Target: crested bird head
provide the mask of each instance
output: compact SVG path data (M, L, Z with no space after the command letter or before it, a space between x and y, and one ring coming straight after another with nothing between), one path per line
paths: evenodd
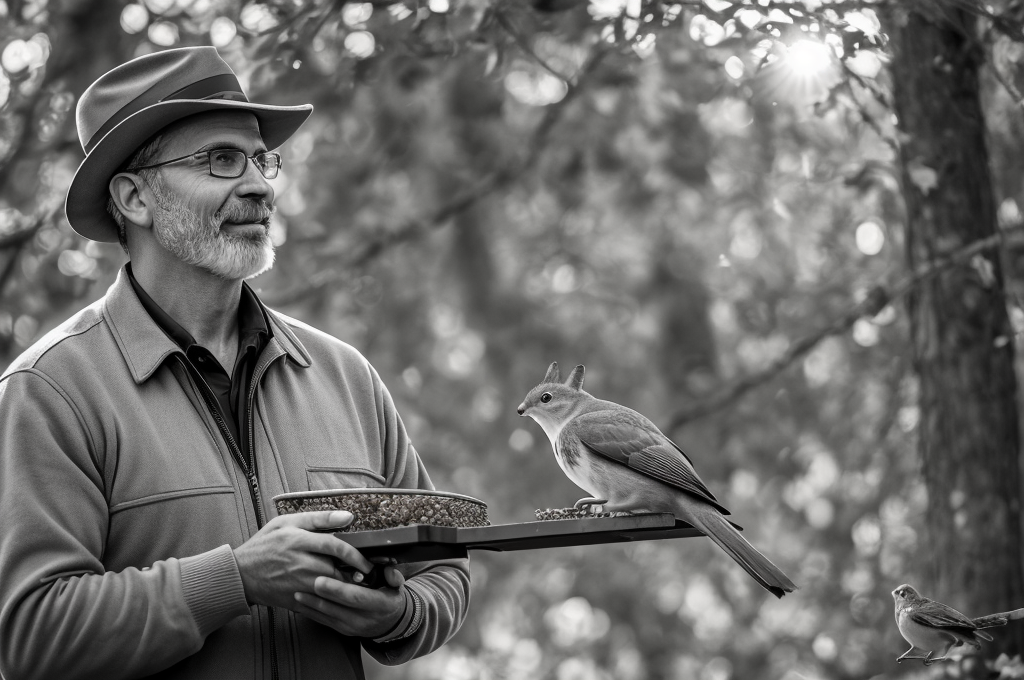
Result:
M913 587L908 584L904 584L891 591L897 607L906 604L910 604L918 600L922 599L918 592Z
M552 362L540 384L531 389L517 410L520 416L528 416L534 419L544 430L554 445L557 440L558 434L564 425L576 415L576 407L585 399L591 396L582 389L584 374L584 365L577 365L563 384L560 379L557 362Z

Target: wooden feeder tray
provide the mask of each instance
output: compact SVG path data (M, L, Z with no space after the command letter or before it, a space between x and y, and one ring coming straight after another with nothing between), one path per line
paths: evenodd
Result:
M400 563L426 561L466 557L470 550L500 552L702 536L705 534L688 524L677 520L668 513L576 519L550 520L472 527L446 527L422 524L351 533L337 532L336 536L358 549L367 557L390 557Z

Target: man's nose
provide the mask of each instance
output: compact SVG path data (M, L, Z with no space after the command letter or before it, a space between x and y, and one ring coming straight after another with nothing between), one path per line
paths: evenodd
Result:
M248 158L246 169L242 177L242 181L239 185L237 191L240 197L260 199L269 204L273 205L275 193L273 187L263 174L253 158Z

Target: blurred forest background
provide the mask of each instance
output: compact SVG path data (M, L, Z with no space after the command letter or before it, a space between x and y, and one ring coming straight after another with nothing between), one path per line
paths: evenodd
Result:
M1024 606L1016 358L1024 325L1024 160L1022 3L1018 0L506 0L8 0L0 2L0 366L109 286L125 257L118 246L87 242L72 233L63 214L63 196L82 155L73 124L76 99L96 76L135 55L175 46L213 44L233 66L254 101L315 104L313 117L285 147L274 229L279 264L253 283L268 304L348 341L367 355L389 386L437 487L485 499L493 523L530 521L535 508L566 507L582 495L558 470L542 430L514 410L551 361L587 365L587 391L642 411L678 442L751 540L802 587L777 602L704 539L474 556L471 616L457 637L433 655L393 670L369 664L370 678L689 680L1024 676L1021 629L1001 629L979 663L895 664L907 647L893 622L891 589L905 582L974 616Z

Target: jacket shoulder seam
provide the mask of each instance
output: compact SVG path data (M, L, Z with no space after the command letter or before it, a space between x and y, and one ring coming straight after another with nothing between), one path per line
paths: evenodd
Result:
M3 376L0 380L6 380L17 374L33 375L37 377L47 384L67 405L74 415L80 427L88 439L89 446L92 451L97 451L94 437L81 411L75 402L59 384L56 380L41 370L33 366L16 369Z
M35 368L46 355L53 351L60 345L66 341L83 334L93 329L98 325L105 322L103 316L98 314L94 321L83 327L72 332L65 332L61 337L51 340L42 348L38 350L27 365L15 368L9 367L4 373L0 374L0 379L5 378L17 372L31 368Z

